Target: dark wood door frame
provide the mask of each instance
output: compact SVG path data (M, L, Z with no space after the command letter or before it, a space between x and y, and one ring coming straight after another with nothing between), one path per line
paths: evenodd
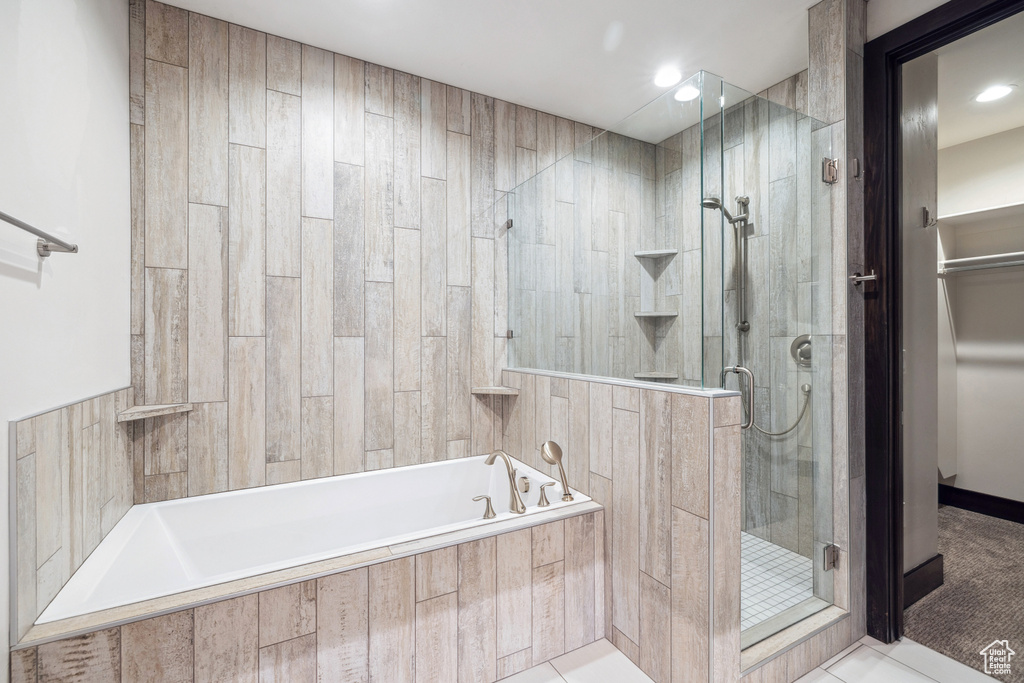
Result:
M902 64L1019 12L1024 10L1024 0L954 0L869 42L865 47L864 79L865 105L865 265L880 275L878 284L865 292L865 419L867 630L871 636L888 643L903 635L903 516L902 437L900 423L902 389L899 368L901 340L901 254L899 229L900 201L900 157L899 120Z

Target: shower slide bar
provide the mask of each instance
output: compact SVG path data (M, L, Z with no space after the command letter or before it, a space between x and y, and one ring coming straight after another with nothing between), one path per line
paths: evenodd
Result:
M0 212L0 219L26 231L40 238L37 242L37 252L41 258L46 258L52 253L56 252L67 253L78 253L78 246L67 242L47 233L3 212Z
M942 275L968 271L999 268L1004 267L1020 266L1024 265L1024 251L1000 254L944 260L939 262L938 274Z

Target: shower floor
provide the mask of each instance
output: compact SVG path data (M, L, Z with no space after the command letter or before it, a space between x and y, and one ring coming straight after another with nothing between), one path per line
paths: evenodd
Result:
M741 531L741 630L746 630L781 614L813 597L813 569L812 560L753 535Z

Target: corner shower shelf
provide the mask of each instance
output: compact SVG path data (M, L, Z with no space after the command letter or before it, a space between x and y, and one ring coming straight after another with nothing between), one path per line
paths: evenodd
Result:
M650 250L636 251L634 254L635 258L640 259L654 259L672 256L678 254L678 250L674 249L663 249L661 250Z
M507 395L511 396L515 396L519 394L519 389L513 387L497 386L488 386L486 387L473 387L470 392L474 395L499 395L503 396Z
M638 311L633 314L637 318L673 318L678 316L678 312L674 311Z
M118 413L117 422L126 422L180 413L188 412L193 409L192 403L181 403L177 404L152 405L136 406Z
M643 380L674 380L678 379L678 373L672 372L650 371L652 372L642 372L634 373L634 379Z

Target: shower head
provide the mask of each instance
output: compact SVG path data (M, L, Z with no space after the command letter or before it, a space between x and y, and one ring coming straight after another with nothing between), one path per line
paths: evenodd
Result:
M725 207L720 199L716 197L706 197L701 201L702 208L709 209L721 210L728 221L733 225L736 221L730 213Z

